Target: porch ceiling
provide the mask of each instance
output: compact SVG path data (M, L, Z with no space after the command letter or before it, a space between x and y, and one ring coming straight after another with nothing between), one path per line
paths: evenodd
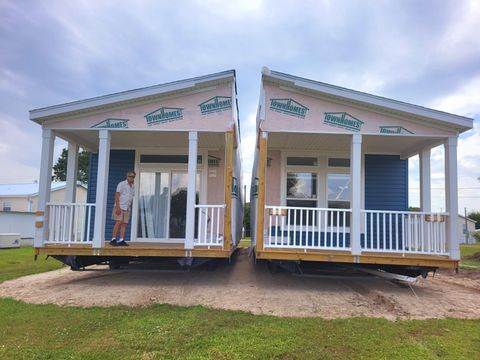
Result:
M132 148L161 147L184 148L188 148L188 132L167 132L145 131L111 131L111 148ZM99 138L98 131L92 130L77 130L75 131L58 131L56 134L67 141L72 141L77 143L82 147L94 152L98 151L98 144ZM198 148L221 148L225 146L225 133L214 133L198 132Z
M269 133L268 143L268 147L272 149L290 150L323 151L327 152L332 151L336 151L349 152L351 144L351 135L333 134L281 133ZM413 155L423 148L427 148L432 147L442 142L442 138L423 137L419 136L371 135L364 135L362 141L362 151L368 153L399 154L403 157L408 157Z

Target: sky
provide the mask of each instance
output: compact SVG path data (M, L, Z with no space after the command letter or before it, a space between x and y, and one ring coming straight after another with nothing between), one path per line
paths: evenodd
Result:
M41 147L41 128L28 119L28 110L232 69L236 70L241 129L244 183L250 182L255 136L255 120L262 66L290 74L473 118L474 129L460 136L458 150L459 210L480 210L480 38L480 1L338 1L212 1L106 1L16 1L0 0L0 163L3 170L0 174L0 183L30 182L38 179ZM432 150L432 210L445 210L443 146ZM409 159L410 206L419 206L418 157ZM57 157L66 143L57 140L55 151Z

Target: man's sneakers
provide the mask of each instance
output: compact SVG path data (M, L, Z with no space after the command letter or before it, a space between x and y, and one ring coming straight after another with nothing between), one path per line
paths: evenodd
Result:
M112 246L129 246L128 243L127 243L122 239L120 239L120 241L115 240L117 239L113 239L108 243Z

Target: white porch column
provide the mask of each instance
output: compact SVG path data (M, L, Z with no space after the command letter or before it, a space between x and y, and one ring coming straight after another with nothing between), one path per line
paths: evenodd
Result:
M110 140L111 138L109 130L103 129L99 131L99 142L98 165L97 177L96 200L95 217L94 222L93 247L98 248L104 247L105 241L106 205L107 207L108 178L110 151Z
M186 228L185 235L186 233L185 246L184 244L185 249L193 249L194 245L195 211L196 187L197 159L198 133L192 130L189 134L189 143L188 166L188 178L187 199L186 224Z
M77 168L78 170L78 155L79 147L76 143L70 142L68 144L67 174L66 175L66 182L65 203L74 203L76 198Z
M420 183L420 207L422 212L431 212L431 169L430 156L431 152L430 149L423 149L419 154Z
M351 212L350 231L350 243L353 255L361 255L361 158L362 160L361 152L362 134L352 134L351 153L351 204L352 214Z
M446 210L450 216L447 217L446 230L446 249L450 254L450 258L453 260L459 260L460 258L459 241L457 231L458 233L458 192L457 169L457 137L448 137L444 145L445 147L445 186Z
M46 205L50 200L52 176L53 157L54 149L55 136L50 129L43 129L42 138L41 163L40 167L39 188L38 206L36 212L36 217L34 245L36 247L42 247L45 239L46 241L48 234L48 214L46 211Z

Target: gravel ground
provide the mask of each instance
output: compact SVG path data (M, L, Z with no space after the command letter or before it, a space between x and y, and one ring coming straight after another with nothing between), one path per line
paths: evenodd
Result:
M85 271L72 272L69 268L24 277L0 283L0 297L9 297L35 304L54 304L83 307L116 305L143 306L155 303L166 303L184 306L201 305L211 308L246 311L254 313L281 316L340 318L359 316L383 317L387 319L420 319L454 317L459 318L480 318L480 272L462 271L458 274L448 271L440 271L433 277L418 280L411 288L372 276L302 276L281 272L272 275L264 264L256 265L242 248L229 265L222 265L214 271L199 269L190 271L139 270L131 269L110 270L105 266L94 266Z

